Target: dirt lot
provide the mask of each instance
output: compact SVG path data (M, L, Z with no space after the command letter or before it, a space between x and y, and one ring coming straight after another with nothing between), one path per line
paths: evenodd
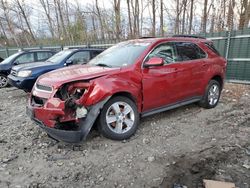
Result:
M185 185L190 188L201 187L202 178L231 181L241 188L250 188L250 86L226 84L221 101L215 109L207 110L200 108L194 104L148 117L143 119L135 136L128 140L120 142L107 139L100 136L96 131L92 131L87 140L77 145L59 143L51 139L25 115L26 93L12 88L1 89L0 96L0 187L130 187L173 187L174 183Z

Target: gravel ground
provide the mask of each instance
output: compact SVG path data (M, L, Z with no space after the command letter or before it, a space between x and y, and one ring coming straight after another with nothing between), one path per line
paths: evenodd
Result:
M123 141L113 141L100 136L96 131L92 131L87 140L76 145L57 142L51 139L25 115L26 93L14 88L1 89L0 96L0 187L129 187L173 187L173 183L185 185L190 188L201 187L202 178L230 181L235 183L239 188L250 188L250 87L246 85L226 84L223 92L221 101L216 108L208 110L201 108L194 104L155 115L142 119L137 134L130 139Z

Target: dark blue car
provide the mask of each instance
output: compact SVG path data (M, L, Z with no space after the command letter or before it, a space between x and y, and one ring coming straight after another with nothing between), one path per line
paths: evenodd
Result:
M10 56L1 62L0 63L0 88L6 87L8 83L7 82L7 77L10 73L13 66L18 65L35 62L44 61L45 61L56 53L55 51L49 50L44 50L40 49L42 50L28 50L18 52Z
M37 78L41 75L47 72L60 68L67 66L86 63L91 59L103 51L103 49L85 48L81 48L83 49L69 49L61 51L56 54L44 62L39 62L30 64L20 65L13 67L9 76L8 77L8 83L13 86L23 90L27 92L30 92Z

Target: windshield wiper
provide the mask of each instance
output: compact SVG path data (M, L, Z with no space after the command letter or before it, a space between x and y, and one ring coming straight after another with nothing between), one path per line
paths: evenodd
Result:
M96 66L107 67L112 68L112 66L102 63L97 63L99 64L95 64Z

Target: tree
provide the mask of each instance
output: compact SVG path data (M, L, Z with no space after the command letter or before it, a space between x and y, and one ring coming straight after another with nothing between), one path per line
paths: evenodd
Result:
M190 0L191 5L190 6L190 10L189 25L188 34L191 34L192 31L193 17L194 1L195 0Z
M116 35L116 39L119 39L120 37L121 31L120 27L121 23L120 12L120 0L114 0L114 4L115 20L115 25L116 33L115 33Z
M47 18L49 28L52 38L53 38L55 37L54 28L52 23L53 21L51 17L51 9L49 4L49 0L39 0L40 4L41 4Z
M155 0L152 0L151 4L152 2L152 36L155 36L155 30L156 18L155 14L156 10L155 4Z
M207 10L208 0L204 0L203 16L202 21L202 32L205 33L206 33L207 21Z
M163 0L160 0L160 28L161 36L164 36L164 22L163 18L164 18L163 12L163 8L164 4L163 5Z

